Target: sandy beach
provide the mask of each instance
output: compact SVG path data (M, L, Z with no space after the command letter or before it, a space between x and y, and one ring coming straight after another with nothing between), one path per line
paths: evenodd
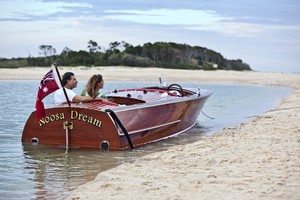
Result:
M78 80L86 80L95 73L103 74L105 81L157 81L160 76L167 83L185 82L245 83L276 86L284 86L294 88L293 93L283 99L277 108L252 119L246 123L233 127L228 127L212 136L207 136L202 140L186 145L174 146L165 151L151 154L143 157L132 163L126 163L101 173L92 181L81 186L72 192L66 199L177 199L296 199L300 200L300 74L293 74L260 72L214 71L205 71L175 70L152 68L104 67L86 68L82 67L60 67L60 74L70 70L75 73ZM0 80L40 80L48 70L47 68L22 68L18 69L0 69Z

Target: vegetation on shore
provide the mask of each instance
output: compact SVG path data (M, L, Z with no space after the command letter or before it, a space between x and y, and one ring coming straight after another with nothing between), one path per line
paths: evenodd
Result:
M10 59L4 58L0 58L0 68L11 68L33 66L50 66L53 62L60 66L123 66L146 67L154 67L178 69L194 69L213 70L217 69L234 70L251 70L250 66L242 61L241 59L233 60L226 59L219 53L203 47L197 46L192 46L185 44L180 44L169 42L164 42L146 43L142 46L134 46L123 41L121 42L111 42L108 49L102 48L95 41L91 40L87 44L88 51L81 50L79 51L74 51L67 47L66 46L60 54L56 54L55 48L50 45L39 45L41 57L14 58Z

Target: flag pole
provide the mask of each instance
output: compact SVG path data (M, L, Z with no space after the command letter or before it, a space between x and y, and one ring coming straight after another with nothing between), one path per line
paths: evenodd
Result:
M70 108L71 106L71 104L66 92L66 91L63 85L62 84L61 76L60 75L56 64L54 62L53 66L54 64L55 68L56 71L61 85L65 96L68 104L69 106Z

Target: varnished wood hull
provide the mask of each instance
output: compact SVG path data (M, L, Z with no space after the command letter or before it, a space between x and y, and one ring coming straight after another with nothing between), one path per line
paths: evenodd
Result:
M131 148L130 141L133 147L139 146L151 142L185 131L193 127L201 110L210 94L209 95L195 96L162 101L158 101L127 106L114 107L108 108L113 111L126 130L129 136L129 141L126 135L108 109L98 109L94 107L87 107L80 105L74 105L71 107L58 107L46 109L46 115L42 120L38 121L34 111L28 119L23 130L22 141L24 143L38 142L40 144L46 144L60 146L67 146L70 148L84 147L89 148L101 148L102 143L109 144L109 150L119 150ZM73 126L67 126L69 122L71 122Z

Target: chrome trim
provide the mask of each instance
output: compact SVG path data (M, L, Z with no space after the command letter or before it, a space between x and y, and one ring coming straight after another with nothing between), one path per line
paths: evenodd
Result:
M150 127L143 129L136 130L134 131L128 132L129 136L131 134L139 133L138 132L146 131L154 129L159 128L170 125L175 124L180 122L182 120L178 120L170 122L163 124L159 125ZM125 134L123 133L119 133L120 136L122 136Z
M167 136L148 142L146 142L140 145L143 145L148 143L152 143L166 139L179 135L185 132L186 131L190 130L191 128L195 126L196 123L194 123L194 124L183 130Z

